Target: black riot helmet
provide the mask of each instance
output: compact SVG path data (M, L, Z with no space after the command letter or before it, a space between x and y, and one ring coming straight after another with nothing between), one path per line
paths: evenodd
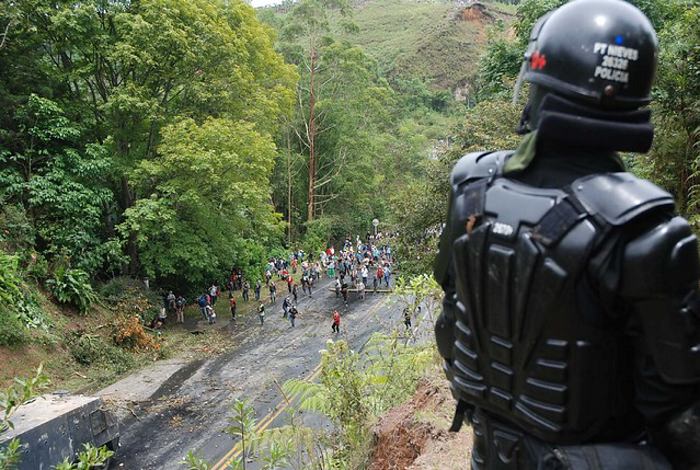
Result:
M575 101L598 108L614 110L639 108L649 103L652 84L656 68L658 42L654 29L647 17L633 5L621 0L576 0L566 4L541 18L533 29L519 80L524 80Z

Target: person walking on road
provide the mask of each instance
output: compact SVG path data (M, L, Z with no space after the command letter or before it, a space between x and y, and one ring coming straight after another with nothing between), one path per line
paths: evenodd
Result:
M256 301L260 301L261 295L261 281L258 279L256 282L254 290L255 299Z
M176 298L176 308L177 322L180 323L184 323L184 310L186 301L185 298L180 295Z
M380 287L381 285L382 280L384 276L384 269L381 264L380 264L377 269L375 276L375 278L377 281L377 286Z
M365 298L365 291L366 285L360 280L359 282L358 280L357 286L358 294L361 300L364 300Z
M242 296L244 301L247 302L249 301L249 296L250 284L247 280L243 283L242 288Z
M341 288L341 292L344 304L346 308L348 305L348 285L347 283L343 283Z
M200 311L204 320L208 322L209 319L206 306L207 307L209 304L209 296L205 293L203 293L198 299L198 304L200 308Z
M210 302L213 307L216 303L218 297L219 291L219 290L218 286L214 283L210 288L209 291L209 295L211 300Z
M206 307L206 313L209 325L216 323L216 313L212 305L208 304Z
M231 317L234 322L236 320L237 302L234 296L232 295L231 295L229 300L230 306Z
M404 323L406 330L410 330L412 325L410 311L408 307L407 307L403 309Z
M276 301L276 291L277 291L275 283L271 281L269 283L270 303L275 305Z
M336 298L340 297L341 286L341 282L339 278L337 277L336 276L335 285L335 294Z
M292 290L293 299L295 306L298 302L298 287L296 283L295 283Z
M291 327L295 327L295 320L299 312L298 311L296 307L297 306L292 306L289 310L289 318L291 325Z
M262 302L258 308L258 312L260 324L260 326L263 326L265 317L265 306Z
M332 332L336 334L339 334L340 321L341 319L340 314L338 310L334 310L333 313Z
M282 305L283 311L283 318L287 318L288 317L288 313L290 306L291 303L290 302L289 297L285 297Z

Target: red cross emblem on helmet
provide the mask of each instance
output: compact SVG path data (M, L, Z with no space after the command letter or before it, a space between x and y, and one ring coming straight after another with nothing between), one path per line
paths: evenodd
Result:
M532 55L530 59L530 65L532 70L540 70L544 69L547 63L546 56L538 51L535 51Z

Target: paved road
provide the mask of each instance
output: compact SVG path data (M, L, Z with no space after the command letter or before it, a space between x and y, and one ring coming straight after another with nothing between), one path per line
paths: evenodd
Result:
M291 378L306 378L313 374L320 361L320 350L324 348L327 340L335 337L331 332L331 312L333 308L343 308L342 300L336 299L334 293L325 288L329 285L327 280L314 293L313 299L302 294L299 304L300 315L295 328L291 328L287 321L281 318L281 301L268 309L264 327L257 325L257 316L241 318L231 331L235 348L221 356L195 361L183 367L157 389L151 399L139 405L135 412L138 419L130 415L121 425L122 439L115 468L138 469L175 469L189 450L194 450L211 463L221 462L230 452L235 443L223 430L228 424L229 407L236 398L249 400L255 409L258 420L274 412L282 399L274 382L281 384ZM360 349L374 331L387 330L401 321L401 306L385 294L369 294L363 302L353 298L343 316L339 338L347 340L354 349ZM273 427L282 423L286 415L282 413L269 423Z

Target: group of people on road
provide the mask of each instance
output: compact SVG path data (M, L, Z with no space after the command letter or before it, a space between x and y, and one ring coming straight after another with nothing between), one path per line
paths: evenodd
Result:
M367 242L362 242L357 235L355 243L346 238L342 249L337 252L331 247L321 255L322 262L327 268L328 274L336 278L334 285L336 297L342 297L344 303L347 307L349 289L356 291L361 301L365 299L367 290L372 288L375 293L384 285L387 289L391 287L391 281L393 258L391 246L385 238L380 245L377 239L370 237Z
M391 279L393 260L390 238L379 234L372 236L368 234L363 242L358 234L353 242L349 237L344 241L341 250L336 250L332 245L315 256L309 255L302 250L295 250L287 257L269 257L262 276L252 283L238 267L233 266L228 277L222 284L214 282L201 292L197 302L203 321L213 325L217 320L216 304L222 296L221 285L227 290L231 320L236 321L240 299L246 303L254 300L258 304L257 311L260 326L264 326L266 309L277 304L279 284L286 286L286 294L282 301L282 318L289 321L291 327L295 327L299 312L299 286L302 293L311 299L317 283L326 275L335 281L334 286L337 299L341 295L346 306L348 302L348 294L351 289L357 292L360 299L365 299L367 289L373 288L375 292L384 285L387 289L393 284ZM184 309L186 302L184 298L169 292L164 296L163 307L153 322L154 327L162 326L169 312L176 313L178 323L184 323ZM340 313L335 309L332 313L332 331L337 334L340 328ZM264 300L263 288L270 297Z

